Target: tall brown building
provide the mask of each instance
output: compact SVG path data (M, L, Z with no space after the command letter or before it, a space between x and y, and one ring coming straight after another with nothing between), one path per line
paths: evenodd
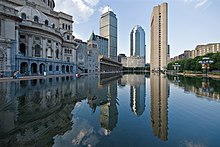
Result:
M150 56L151 72L152 70L156 71L161 70L165 70L168 62L169 53L168 40L168 4L166 3L161 3L163 4L154 7L153 10L151 17L150 32L151 30L151 52Z

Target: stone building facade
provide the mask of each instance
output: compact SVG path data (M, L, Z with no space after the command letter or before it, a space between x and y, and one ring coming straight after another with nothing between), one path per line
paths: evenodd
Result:
M55 4L54 0L27 0L23 1L13 0L7 0L0 4L0 8L5 7L14 11L14 16L16 19L2 21L3 19L1 14L1 32L6 32L15 35L10 38L13 42L9 48L8 46L7 56L11 57L5 61L5 57L0 56L0 60L4 60L4 62L0 67L1 72L4 72L4 74L10 76L15 70L19 70L22 75L40 75L46 72L46 74L53 74L76 73L76 50L79 44L74 40L74 36L72 34L72 29L73 21L71 16L62 12L58 12L54 11ZM1 36L1 40L5 39L4 40L8 39L7 36ZM2 48L0 48L0 52L4 52ZM7 12L1 11L2 14ZM1 42L1 47L4 44ZM11 25L6 24L10 22ZM6 61L7 65L4 64ZM7 26L7 28L2 26Z

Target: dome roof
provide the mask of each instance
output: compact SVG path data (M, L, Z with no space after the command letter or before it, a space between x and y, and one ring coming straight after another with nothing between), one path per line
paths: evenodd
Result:
M49 23L50 25L48 17L43 13L40 11L36 9L29 6L22 6L20 7L15 8L20 12L18 12L20 17L22 18L22 14L25 14L26 16L26 20L34 21L34 19L37 15L38 19L38 23L46 24L45 23L46 19L48 21L48 25Z

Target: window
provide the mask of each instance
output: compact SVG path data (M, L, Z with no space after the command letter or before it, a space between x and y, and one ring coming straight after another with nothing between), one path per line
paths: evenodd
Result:
M20 35L20 38L25 39L25 35Z
M39 45L36 45L35 48L35 57L40 57L40 51L41 49Z
M67 36L67 40L70 40L70 36L68 34Z
M51 43L51 40L48 40L48 43Z
M66 31L67 29L67 23L66 25Z
M49 23L48 20L45 20L45 24L47 27Z
M34 16L34 22L39 22L39 20L38 16Z
M64 30L64 24L63 22L62 27Z
M67 62L70 62L70 57L67 57Z
M52 49L50 47L47 51L47 56L48 58L52 58Z
M56 57L58 60L59 56L59 50L57 48L56 53Z
M20 52L24 57L25 55L26 48L24 43L21 43L20 46Z
M23 20L26 20L26 15L27 14L23 13L22 12L21 17Z
M52 24L52 28L55 28L55 24Z
M70 31L71 27L69 24L69 27L68 25Z
M59 71L59 66L56 66L56 71Z
M49 71L52 71L52 65L49 66Z

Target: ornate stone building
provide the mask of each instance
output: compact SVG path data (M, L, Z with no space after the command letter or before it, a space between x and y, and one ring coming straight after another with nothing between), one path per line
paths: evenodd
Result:
M53 74L76 73L76 50L79 44L74 40L74 36L72 34L72 27L73 21L71 16L62 12L58 12L54 11L55 4L54 0L4 0L0 5L0 51L0 59L1 63L0 68L0 72L2 72L6 75L10 75L16 70L20 70L22 75L40 75L45 72L48 74Z

